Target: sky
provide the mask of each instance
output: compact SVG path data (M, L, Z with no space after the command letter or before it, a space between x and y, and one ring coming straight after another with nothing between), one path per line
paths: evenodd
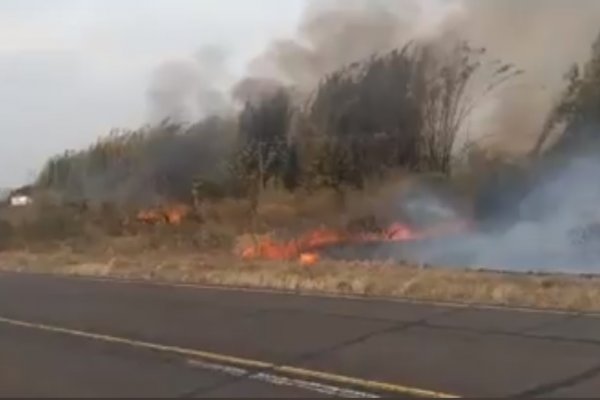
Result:
M206 47L217 46L225 56L232 74L242 74L247 60L262 50L273 37L285 37L293 34L305 5L304 0L150 0L146 1L124 0L0 0L0 150L0 187L12 187L32 180L47 158L70 148L81 148L115 128L136 128L149 120L147 95L154 75L162 64L190 58Z

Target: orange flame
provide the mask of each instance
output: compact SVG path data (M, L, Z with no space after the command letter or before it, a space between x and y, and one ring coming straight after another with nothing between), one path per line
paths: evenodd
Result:
M189 206L182 204L174 204L152 209L148 209L139 211L136 216L136 219L141 222L154 225L161 223L165 223L171 225L180 225L187 216L191 213L191 209Z
M307 266L316 264L319 260L318 250L330 246L347 243L390 242L398 242L421 239L463 231L468 228L468 224L463 222L454 222L446 223L418 231L403 223L395 222L381 232L366 232L355 234L331 229L321 228L311 231L293 240L286 242L278 242L270 238L261 239L257 244L245 247L241 254L243 259L291 260L298 259L301 265Z
M168 223L173 225L177 225L181 224L184 219L190 214L191 210L189 206L182 204L177 204L172 206L165 209L164 212L166 219Z
M385 230L384 235L385 239L389 241L400 241L421 239L424 236L422 232L418 232L411 229L408 225L396 222L391 225Z
M316 253L311 253L313 252L309 253L304 253L300 254L300 258L299 260L300 264L304 266L308 266L315 265L319 260L319 255Z
M344 242L348 239L342 233L324 228L320 228L310 232L297 238L284 243L277 242L270 238L261 239L257 244L246 247L241 254L243 259L255 259L260 258L274 260L286 260L298 258L301 253Z

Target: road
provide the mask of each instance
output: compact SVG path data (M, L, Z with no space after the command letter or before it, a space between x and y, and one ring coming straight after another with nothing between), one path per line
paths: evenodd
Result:
M287 397L382 396L407 397L451 395L469 397L495 396L590 397L600 394L600 317L590 315L381 300L296 295L264 291L241 290L7 273L0 273L0 396L225 397Z

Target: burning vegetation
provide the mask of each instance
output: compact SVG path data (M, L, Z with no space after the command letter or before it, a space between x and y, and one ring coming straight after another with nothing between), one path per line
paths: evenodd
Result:
M136 215L136 221L151 225L164 224L174 225L176 226L181 224L186 219L192 215L192 209L190 206L183 204L174 204L170 205L167 205L156 208L140 210Z
M319 40L319 24L334 19L349 36L356 27L372 30L377 46L353 57L333 61L333 49L341 48L335 40L348 40L346 36L315 44L312 50L295 43L278 42L269 53L286 76L244 77L231 93L231 105L191 123L169 120L133 131L114 132L86 149L51 158L37 179L35 191L54 195L64 203L79 199L120 209L135 210L129 220L151 228L159 224L187 230L190 221L195 234L210 237L213 229L231 228L231 235L251 234L255 239L237 252L242 259L296 260L304 265L315 265L330 248L414 244L417 249L409 255L398 249L394 258L414 257L415 261L524 269L527 263L548 269L556 261L591 266L600 256L593 256L587 261L574 256L571 247L572 236L579 242L598 235L571 233L597 216L590 210L600 195L594 188L600 121L600 48L597 43L585 68L573 68L560 101L550 114L531 157L503 157L468 137L474 115L483 101L528 73L509 61L501 61L487 49L471 44L458 35L430 35L410 41L399 40L395 20L387 14L371 13L366 24L356 24L354 14L317 13L319 17L304 24L301 30L309 40ZM458 212L447 194L428 190L411 197L394 186L397 179L425 181L434 175L438 180L432 186L448 186L461 193L462 210ZM359 211L352 209L357 198L376 198L385 186L395 192L384 201L371 201ZM375 215L380 223L355 228L340 223ZM278 204L285 211L276 217L263 212L264 204ZM556 183L573 182L569 195L556 189ZM327 205L308 207L325 193L329 195ZM153 99L160 98L164 88L159 85L152 92ZM304 232L284 241L282 232ZM580 165L583 149L588 163ZM559 247L560 257L552 252Z
M336 246L348 246L366 244L397 243L424 240L454 234L466 232L468 224L462 221L451 221L420 229L404 223L395 222L384 229L376 231L362 231L338 230L323 228L313 230L286 241L276 241L270 236L255 239L253 243L241 249L240 256L247 260L256 259L279 260L298 260L301 265L313 265L319 261L321 251Z

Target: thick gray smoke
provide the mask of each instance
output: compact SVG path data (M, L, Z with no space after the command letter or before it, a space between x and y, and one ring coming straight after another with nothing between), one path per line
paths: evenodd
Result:
M208 46L189 59L167 61L157 69L148 93L151 123L167 118L177 121L193 121L212 113L221 113L241 101L252 100L272 91L277 84L294 87L301 92L311 92L323 76L342 66L403 45L412 40L452 41L467 38L473 45L487 48L489 56L514 64L525 72L499 92L483 101L475 111L468 133L471 138L489 138L499 150L522 152L531 148L551 107L565 85L564 75L572 64L584 60L599 30L600 2L595 0L578 0L576 4L568 0L310 0L293 38L275 38L264 51L248 63L247 75L232 86L224 50Z
M249 65L249 75L274 78L304 90L311 90L324 75L347 64L366 58L377 52L385 51L402 46L411 35L420 11L417 1L409 0L387 1L348 1L326 0L324 1L309 1L295 38L274 40L263 54L258 55Z
M425 40L452 41L456 39L468 39L473 45L486 47L490 56L512 63L526 73L514 80L500 92L482 102L474 114L469 134L473 139L491 137L494 145L500 150L522 152L531 148L554 101L564 87L564 75L573 63L583 61L589 53L589 49L599 30L600 2L595 0L581 0L574 3L570 0L329 0L309 1L295 38L276 40L260 55L249 64L249 76L276 79L306 91L311 91L324 75L342 66L380 52L399 47L411 40Z
M211 115L219 115L227 111L230 105L227 93L227 88L230 79L225 52L218 47L203 47L194 57L177 60L170 60L165 62L156 69L148 92L149 110L149 119L151 123L159 123L167 119L174 122L194 122Z
M239 81L233 88L231 92L232 100L236 103L242 105L248 102L251 103L255 103L260 101L273 95L282 88L282 83L274 79L256 78L249 77Z
M509 224L502 229L486 231L476 226L473 231L405 245L401 248L380 249L387 256L403 257L416 261L441 265L467 266L502 270L559 272L597 273L600 265L600 211L597 206L600 202L600 186L597 179L600 163L597 157L581 156L552 171L546 171L527 192L521 201L514 204L515 214ZM427 214L445 218L462 218L444 198L423 190L417 196L399 198L408 214L416 217Z
M565 85L564 75L572 64L584 60L599 30L600 2L595 0L578 0L576 4L568 0L310 0L293 38L275 38L264 51L249 62L246 76L233 86L224 50L214 47L206 47L190 58L167 61L156 69L148 94L151 123L166 119L191 122L213 113L222 113L241 101L252 100L272 91L278 84L295 87L299 92L310 93L324 75L340 67L381 52L400 47L412 40L452 41L467 38L473 45L487 48L489 56L514 64L525 72L494 96L482 101L474 114L468 133L471 139L489 138L499 150L522 152L531 148L551 107Z
M564 75L574 62L581 63L589 56L591 45L600 31L600 2L593 0L579 0L575 2L567 0L461 0L440 26L445 37L452 33L466 38L475 44L486 47L490 55L513 63L525 72L521 77L510 84L486 105L487 112L481 112L477 135L491 135L493 139L504 151L525 151L531 148L551 107L565 85Z

